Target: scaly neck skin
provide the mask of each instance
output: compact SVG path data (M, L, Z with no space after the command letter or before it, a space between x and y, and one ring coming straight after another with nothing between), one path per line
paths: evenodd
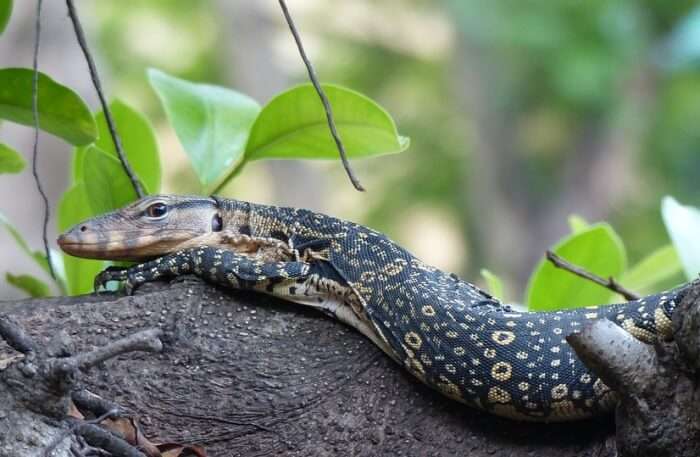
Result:
M523 420L558 421L587 417L609 410L615 402L615 395L581 363L563 338L592 320L607 317L644 341L671 335L670 317L679 299L680 291L648 297L628 304L555 313L515 313L474 286L422 262L381 234L362 226L305 210L266 206L216 198L158 196L144 198L120 210L88 220L60 236L59 243L68 254L101 259L141 261L205 245L213 258L221 251L233 252L265 262L310 262L309 279L316 284L324 283L349 291L352 299L340 301L325 289L314 289L318 302L299 298L290 291L291 286L269 288L267 281L260 282L260 290L293 301L321 308L361 331L423 382L454 399L499 415ZM228 277L231 266L213 260L210 269L221 269L207 280ZM158 268L157 261L148 264L148 268Z

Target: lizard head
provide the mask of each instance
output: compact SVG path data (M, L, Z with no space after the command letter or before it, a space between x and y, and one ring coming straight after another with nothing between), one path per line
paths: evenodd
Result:
M83 221L59 236L58 243L62 250L73 256L97 259L138 261L160 256L182 249L206 243L206 238L216 235L221 229L222 224L217 201L211 198L201 197L167 196L148 196L136 201L121 209Z

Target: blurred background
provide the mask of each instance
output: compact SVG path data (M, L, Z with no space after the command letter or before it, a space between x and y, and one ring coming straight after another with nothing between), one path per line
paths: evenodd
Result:
M509 299L521 299L526 279L545 249L568 232L567 217L574 212L590 221L609 220L627 243L631 263L668 241L659 210L661 196L671 194L686 204L700 205L700 11L693 0L662 1L478 0L358 0L331 3L318 0L287 0L306 47L322 81L339 83L364 93L380 103L394 116L400 133L410 137L413 145L402 154L353 162L367 193L354 192L338 162L253 161L227 190L225 195L265 203L306 207L363 223L385 232L430 263L480 283L479 270L486 267L506 279ZM77 3L106 90L147 114L158 132L166 190L184 193L197 189L196 179L146 77L146 68L155 67L186 79L229 86L263 102L290 85L306 81L305 71L276 1L214 0L123 0ZM40 69L78 92L97 110L96 97L62 2L45 2ZM40 249L42 205L28 171L0 178L0 210L16 225L35 248ZM17 1L9 27L0 39L0 67L32 66L34 1ZM41 134L39 166L53 209L67 184L71 148L60 140ZM0 231L1 272L42 274L20 251L4 231ZM30 158L33 130L4 122L0 127L0 138ZM0 280L0 300L23 296ZM55 221L52 217L50 239L55 240Z

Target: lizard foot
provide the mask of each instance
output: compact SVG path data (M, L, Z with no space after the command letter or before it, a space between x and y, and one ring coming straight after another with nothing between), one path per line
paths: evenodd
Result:
M132 295L137 285L134 279L135 267L109 266L97 275L94 280L94 293L99 294L100 289L104 287L109 281L118 281L123 282L127 294Z

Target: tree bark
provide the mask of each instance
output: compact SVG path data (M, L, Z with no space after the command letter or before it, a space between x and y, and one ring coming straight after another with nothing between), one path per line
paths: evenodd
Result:
M164 349L160 354L130 353L110 360L82 375L81 382L93 392L134 412L149 440L201 444L210 456L246 456L279 455L302 456L356 455L369 456L511 456L602 457L615 455L612 417L567 424L516 423L487 415L445 398L419 383L357 332L318 313L262 295L222 290L188 279L168 286L147 284L133 297L109 295L0 302L0 314L7 314L19 322L36 341L45 342L62 329L70 334L79 350L85 351L148 328L162 329ZM52 423L27 410L23 425L45 428L21 446L8 441L17 437L16 408L0 408L0 449L14 449L13 457L35 456L57 432ZM0 362L17 353L0 343ZM0 381L0 397L5 405L12 405L5 386Z
M618 393L620 400L616 410L616 440L619 457L697 457L700 453L700 388L698 383L700 370L700 279L694 284L673 314L674 339L670 341L659 341L652 345L643 344L609 320L600 320L584 329L581 333L570 335L567 339L579 356L605 383Z

